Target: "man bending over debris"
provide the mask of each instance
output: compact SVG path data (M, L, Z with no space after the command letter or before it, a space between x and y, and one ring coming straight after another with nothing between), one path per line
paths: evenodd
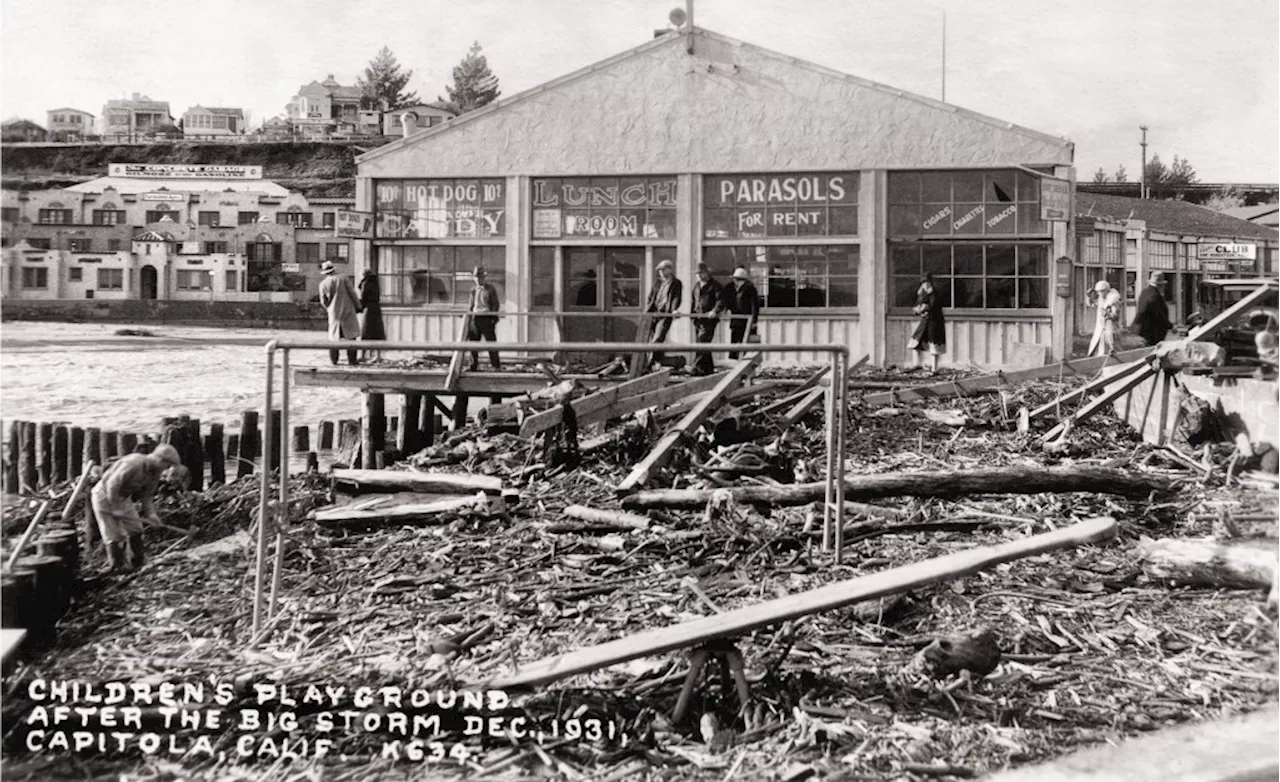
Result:
M109 466L92 491L92 504L107 552L109 565L113 571L126 569L125 554L127 545L129 554L128 567L134 569L140 568L145 561L143 545L143 524L145 520L159 525L160 521L152 505L152 498L158 489L161 479L171 467L180 466L178 451L171 445L163 444L158 446L149 454L128 454Z

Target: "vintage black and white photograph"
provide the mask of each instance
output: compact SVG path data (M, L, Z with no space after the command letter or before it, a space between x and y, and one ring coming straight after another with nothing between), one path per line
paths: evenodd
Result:
M7 780L386 782L427 779L772 782L1236 782L1280 779L1280 281L1280 5L1274 0L858 0L219 0L0 0L0 476L0 774Z

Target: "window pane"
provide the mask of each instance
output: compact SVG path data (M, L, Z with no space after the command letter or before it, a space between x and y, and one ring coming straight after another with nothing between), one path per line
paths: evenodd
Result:
M797 231L797 215L794 208L782 207L774 209L769 209L766 215L766 231L768 236L795 236Z
M736 211L732 209L706 209L704 213L704 237L709 239L724 238L730 238L737 235L734 231L736 216Z
M953 198L957 201L981 201L983 197L984 178L982 172L956 172L953 176Z
M950 202L952 198L951 187L951 174L931 172L922 174L922 200L926 202Z
M569 279L569 296L573 306L580 307L596 307L598 303L598 282L596 278L594 269L590 269L585 277Z
M893 281L893 307L914 307L916 299L916 293L920 283L919 276L894 276Z
M986 274L990 276L1012 276L1015 272L1015 249L1013 245L987 245L987 254ZM956 273L965 273L960 272L958 268Z
M1024 204L1020 206L1017 223L1019 232L1024 233L1033 234L1044 233L1048 231L1047 224L1039 219L1039 207L1034 204Z
M702 262L708 266L713 277L720 278L722 281L730 276L734 268L738 265L737 254L743 248L719 247L703 247Z
M1023 278L1018 281L1019 288L1018 299L1018 308L1047 308L1047 294L1048 282L1047 278Z
M1015 304L1015 280L1011 277L988 277L986 288L986 307L991 308L1013 308Z
M893 235L914 235L921 231L920 207L915 205L908 206L902 205L894 205L889 208L889 232Z
M1048 254L1049 248L1041 245L1022 245L1017 248L1018 258L1018 276L1033 275L1039 276L1048 275Z
M645 227L644 234L645 238L676 238L676 212L672 209L651 209L648 213L648 222Z
M612 307L640 307L640 297L641 286L639 279L615 279L612 288Z
M905 246L899 245L890 247L890 267L891 273L899 275L909 275L916 279L922 272L920 257L921 248L914 246Z
M857 274L860 247L856 245L835 245L826 248L829 274L838 276Z
M922 220L915 232L930 235L947 235L951 233L953 209L950 203L937 202L922 204L921 211Z
M1023 202L1038 202L1040 193L1040 178L1024 172L1017 172L1017 200Z
M953 282L954 302L951 306L959 308L983 308L983 294L984 282L982 278L955 278Z
M830 277L828 291L829 299L829 306L836 307L854 307L858 305L858 282L857 277Z
M888 175L889 202L895 204L911 204L920 202L921 184L921 174L914 172L895 172Z
M474 269L478 266L482 266L482 248L471 246L456 247L456 270L459 275L471 275Z
M534 276L531 280L532 305L534 309L543 309L550 310L554 309L554 279L550 276Z
M840 236L853 236L858 234L858 211L856 207L832 207L829 211L829 225L828 234Z
M951 255L952 249L950 245L941 246L926 246L922 248L922 273L927 272L935 275L951 275Z
M1016 232L1017 226L1018 206L1014 204L1003 205L996 204L988 206L985 225L987 234L1011 234Z
M986 178L987 183L985 200L989 203L1005 203L1014 202L1016 195L1016 179L1015 172L1005 171L987 172ZM988 210L994 212L995 210Z

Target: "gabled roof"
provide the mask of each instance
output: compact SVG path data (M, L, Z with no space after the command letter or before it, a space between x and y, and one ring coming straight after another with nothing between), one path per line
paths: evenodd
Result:
M1261 205L1245 206L1226 209L1220 213L1262 225L1277 226L1280 222L1280 204L1265 204Z
M441 134L456 132L508 108L557 89L588 75L631 59L638 58L688 37L703 38L816 73L842 80L892 96L992 126L1001 130L1067 148L1074 146L1066 138L1036 131L949 104L828 68L735 39L698 27L665 35L579 70L462 115L449 123L434 127L375 149L356 158L357 164L372 161Z
M1150 230L1183 236L1199 236L1219 238L1247 238L1276 240L1280 235L1276 230L1183 201L1142 199L1082 192L1076 191L1076 213L1082 216L1104 216L1119 220L1132 219L1144 221Z
M422 109L429 109L446 113L457 117L457 113L440 102L430 102L398 107L385 113L394 116L409 111L416 111Z
M86 111L70 107L64 107L47 110L49 113L62 112L71 112L88 115L89 116L96 116L91 113Z
M40 130L44 130L44 128L34 121L26 119L13 119L0 123L0 127L7 128L34 128Z
M155 231L146 231L134 239L134 241L151 242L160 242L169 241L166 237Z

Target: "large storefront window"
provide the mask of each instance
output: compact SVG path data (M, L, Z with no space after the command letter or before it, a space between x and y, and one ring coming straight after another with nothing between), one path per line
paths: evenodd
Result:
M532 180L532 239L537 240L552 240L576 238L674 239L676 235L677 178L673 176L549 178Z
M486 268L488 282L496 288L500 302L505 299L506 249L500 246L380 246L378 250L378 268L383 302L395 304L427 304L437 306L467 306L473 285L472 272L477 265Z
M499 239L505 235L506 183L501 179L426 179L422 180L384 180L376 182L376 211L375 234L377 238L400 239Z
M704 239L721 239L811 236L856 236L858 232L858 211L857 204L859 177L855 172L801 174L709 176L703 178L703 209Z
M913 172L891 172L888 176L889 206L889 234L896 237L967 237L1029 235L1048 235L1049 225L1040 219L1040 190L1038 177L1021 171L994 170L988 171Z
M293 292L306 290L306 278L304 274L284 271L283 265L277 262L249 260L247 264L246 277L246 289L250 292Z
M890 243L890 259L892 279L892 306L899 308L913 307L922 275L927 272L933 275L935 286L941 294L943 306L948 308L1001 309L1041 309L1049 307L1049 243L994 244L949 242L929 243Z
M727 285L734 269L740 266L746 268L760 295L762 305L769 308L825 307L857 307L858 275L860 249L858 245L776 245L730 246L704 246L703 259L716 279Z

